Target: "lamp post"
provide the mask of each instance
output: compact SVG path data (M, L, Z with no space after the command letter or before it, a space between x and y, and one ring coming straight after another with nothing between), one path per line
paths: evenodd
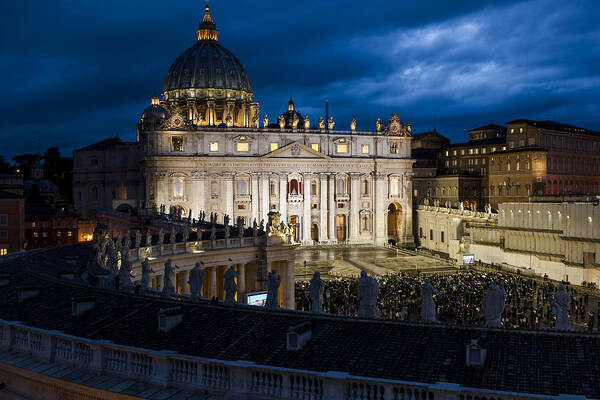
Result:
M305 259L304 261L305 276L305 280L307 280L307 262Z

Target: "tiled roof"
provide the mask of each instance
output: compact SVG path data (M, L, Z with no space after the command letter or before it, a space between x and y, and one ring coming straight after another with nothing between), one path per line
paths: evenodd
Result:
M100 151L109 150L115 147L121 146L132 145L138 144L135 142L124 142L119 138L111 138L104 140L84 147L76 150L77 151Z
M501 130L506 130L506 127L504 126L499 125L495 124L489 124L484 126L483 126L469 130L469 132L473 131L486 130L494 129Z
M429 383L450 382L467 387L547 395L574 394L600 399L600 335L595 334L499 329L443 325L427 325L398 321L371 320L288 311L270 311L248 307L235 307L206 303L194 304L106 291L59 280L46 275L69 267L79 271L85 267L90 248L84 244L42 252L4 263L0 272L11 274L11 285L0 289L0 319L17 320L24 324L93 339L105 339L120 344L157 350L168 349L184 354L231 361L244 360L277 367L325 372L341 371L360 376ZM165 334L157 331L157 317L159 309L173 304L182 305L184 322ZM312 338L303 349L292 352L286 351L286 333L288 328L307 321L312 329ZM487 350L485 365L478 369L465 366L465 346L476 338ZM93 296L97 299L95 308L78 317L71 316L71 297ZM40 295L21 303L17 302L16 287L29 284L41 286ZM79 255L77 266L66 263L65 257Z

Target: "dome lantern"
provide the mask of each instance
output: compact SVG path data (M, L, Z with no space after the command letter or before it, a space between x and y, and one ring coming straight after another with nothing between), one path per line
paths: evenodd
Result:
M198 41L204 40L207 41L218 41L218 31L216 28L216 23L212 19L209 12L210 8L209 8L208 3L205 8L205 14L203 20L200 22L199 27L197 34Z

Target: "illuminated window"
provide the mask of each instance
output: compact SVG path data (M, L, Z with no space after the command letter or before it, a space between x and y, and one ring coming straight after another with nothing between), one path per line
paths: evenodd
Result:
M172 151L176 152L180 152L184 151L183 144L183 136L174 136L171 138L172 142Z
M68 231L67 234L68 237L71 237L72 235L72 231Z
M247 152L249 149L249 144L247 143L237 143L236 146L237 151L240 152Z
M317 143L313 143L312 145L311 143L311 148L316 151L320 151L319 148L319 144Z
M338 144L337 147L337 153L347 153L348 149L347 145L345 144Z
M34 232L33 235L34 238L37 238L39 236L38 232Z
M271 142L270 145L270 151L274 151L278 149L279 147L278 143L276 142Z
M520 127L522 128L519 128L519 133L523 133L524 132L524 128Z
M219 143L217 142L210 142L210 151L213 152L218 152L219 150Z
M60 231L57 232L57 237L61 237L62 236L62 232Z
M7 250L6 248L2 248L1 250L0 248L0 255L5 255L7 254Z
M366 144L362 146L362 153L365 154L369 154L370 152L370 146L367 144Z
M510 132L511 134L514 133L515 129L514 131L514 128L511 128Z

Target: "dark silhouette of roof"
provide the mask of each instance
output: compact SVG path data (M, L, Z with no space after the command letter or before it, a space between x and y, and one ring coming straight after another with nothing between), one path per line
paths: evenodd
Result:
M168 349L184 354L231 361L245 360L276 367L324 372L341 371L360 376L427 383L448 382L468 387L545 395L573 394L599 398L600 392L600 334L485 328L443 325L429 325L399 321L374 320L314 314L294 311L267 311L261 308L222 305L205 302L197 304L146 297L98 289L58 279L67 267L81 273L90 255L90 245L78 244L53 249L6 262L0 268L0 273L10 273L10 285L3 287L0 299L0 318L50 330L59 330L71 335L156 350ZM289 328L306 322L310 323L312 338L300 351L286 351L286 333ZM160 309L173 305L181 306L184 321L170 332L158 332L157 317ZM465 348L474 338L488 351L482 368L466 367ZM71 298L94 296L97 301L94 309L76 317L71 314ZM40 287L40 294L21 303L17 302L17 286L35 285ZM66 264L64 258L79 255L77 265Z
M568 124L560 123L555 121L549 120L540 121L525 119L519 119L507 122L506 124L512 124L523 123L536 126L537 127L545 129L561 131L569 133L574 133L596 135L600 135L600 132L595 131L580 127Z
M76 150L77 151L103 151L112 149L116 147L124 146L129 145L136 145L138 142L123 142L120 138L114 137L116 138L111 138L92 144Z

